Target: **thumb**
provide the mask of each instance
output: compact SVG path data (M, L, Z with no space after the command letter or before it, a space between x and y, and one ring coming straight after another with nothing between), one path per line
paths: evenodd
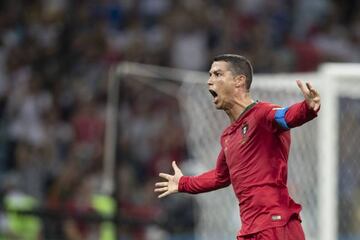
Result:
M172 161L172 166L175 172L175 175L177 173L181 173L181 171L179 167L177 165L175 161Z

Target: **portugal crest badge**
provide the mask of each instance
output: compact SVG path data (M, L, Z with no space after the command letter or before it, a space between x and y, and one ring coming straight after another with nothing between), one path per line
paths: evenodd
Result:
M241 142L242 144L246 142L248 138L247 134L249 127L250 126L246 123L244 123L241 127L242 140Z
M243 136L246 135L246 134L248 130L248 125L246 122L242 127L242 134Z

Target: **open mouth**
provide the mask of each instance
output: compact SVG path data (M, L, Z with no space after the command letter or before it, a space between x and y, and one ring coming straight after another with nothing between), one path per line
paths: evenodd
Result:
M213 90L209 90L210 94L215 98L219 95Z
M213 96L213 103L217 104L218 102L218 94L213 90L209 89L210 94Z

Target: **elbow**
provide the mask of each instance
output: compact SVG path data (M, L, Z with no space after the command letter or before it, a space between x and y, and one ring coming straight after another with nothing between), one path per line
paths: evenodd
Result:
M231 183L230 179L228 178L224 179L217 179L216 183L217 183L216 185L221 188L223 188L229 186Z

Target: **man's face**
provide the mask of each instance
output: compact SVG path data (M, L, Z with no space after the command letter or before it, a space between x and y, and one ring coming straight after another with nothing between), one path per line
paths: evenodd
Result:
M235 79L233 74L230 68L230 63L223 61L217 61L212 63L211 69L209 71L210 77L208 81L208 88L213 97L213 102L217 109L221 109L225 110L230 108L232 104L233 99L235 90Z

